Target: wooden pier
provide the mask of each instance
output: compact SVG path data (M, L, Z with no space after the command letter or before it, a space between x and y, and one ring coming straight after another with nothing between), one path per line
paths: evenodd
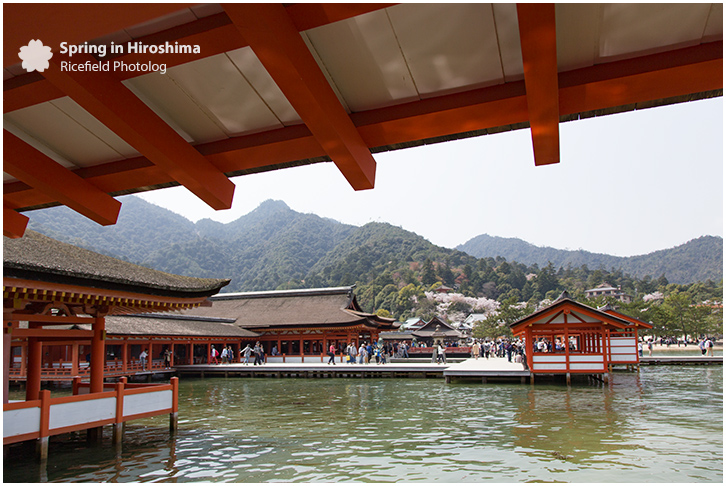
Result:
M476 359L450 361L445 364L435 364L423 359L399 360L381 365L373 363L367 365L340 363L333 365L320 362L304 363L266 363L262 365L245 365L241 363L213 365L204 364L175 366L177 376L203 377L248 378L263 377L290 378L444 378L448 384L454 381L477 381L484 383L495 381L505 381L525 383L532 382L530 372L520 363L508 362L505 358ZM641 357L641 365L659 365L722 364L723 357L681 356Z
M347 378L414 377L419 378L442 377L447 365L442 365L418 363L404 364L400 363L392 364L350 364L338 363L331 365L320 363L268 363L261 365L246 365L238 364L206 365L196 365L176 366L178 376L217 377L274 377L281 378L285 377L302 378Z
M723 365L723 356L699 356L650 356L640 357L640 364L643 365Z
M405 363L399 362L383 364L357 364L337 363L333 365L322 363L268 363L261 365L226 364L222 365L196 365L176 366L178 376L217 377L253 377L334 378L445 378L448 383L453 379L475 379L486 383L488 379L525 381L531 375L525 371L522 364L510 363L504 358L494 358L487 360L482 358L478 360L471 359L454 363L438 364L418 361Z

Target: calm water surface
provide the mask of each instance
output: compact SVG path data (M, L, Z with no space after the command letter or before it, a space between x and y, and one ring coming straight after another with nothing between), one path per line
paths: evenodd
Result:
M723 370L721 366L679 367L644 367L637 373L615 373L609 385L579 382L570 387L559 384L445 384L441 379L182 379L180 386L179 432L172 438L168 430L168 416L128 423L123 448L112 448L110 427L106 427L103 447L86 448L83 433L76 438L52 439L47 467L39 468L22 449L13 448L4 460L4 482L64 481L69 482L401 482L509 482L532 481L603 482L718 482L723 481Z

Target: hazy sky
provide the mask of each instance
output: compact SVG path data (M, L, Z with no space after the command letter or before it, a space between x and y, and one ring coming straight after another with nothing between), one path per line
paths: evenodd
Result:
M520 238L536 245L625 256L637 255L675 246L703 235L723 235L723 98L717 98L560 124L561 163L549 166L534 167L530 130L521 130L373 155L377 161L376 188L355 193L332 162L232 178L237 186L231 210L215 212L184 188L167 189L139 194L146 200L169 209L195 221L206 218L228 223L255 209L265 199L283 200L295 211L315 214L358 226L374 221L387 222L422 235L434 244L451 248L481 234Z

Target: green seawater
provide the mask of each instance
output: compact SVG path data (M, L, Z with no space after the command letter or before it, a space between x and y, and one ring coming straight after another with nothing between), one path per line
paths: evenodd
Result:
M385 482L575 482L580 483L723 482L723 366L644 366L639 373L614 372L608 385L579 378L569 387L562 383L510 384L446 383L441 379L337 379L247 378L181 379L180 384L179 432L170 436L167 416L128 422L122 447L112 446L110 426L105 428L102 446L86 447L85 434L51 438L48 463L41 466L33 459L32 448L17 446L7 449L3 466L3 482Z

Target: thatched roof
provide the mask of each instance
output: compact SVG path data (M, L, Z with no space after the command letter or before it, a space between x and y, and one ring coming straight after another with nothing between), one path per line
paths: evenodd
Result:
M236 324L244 328L253 329L291 327L324 327L351 326L361 324L380 329L395 329L395 320L383 318L361 311L353 294L353 286L333 288L219 294L209 298L213 303L212 307L195 309L188 314L236 319Z
M152 295L180 297L197 297L215 294L231 281L227 279L208 279L180 276L154 270L58 241L36 232L27 230L24 237L16 239L4 238L3 255L3 264L4 278L15 278L54 283L62 283L111 290L120 290Z

